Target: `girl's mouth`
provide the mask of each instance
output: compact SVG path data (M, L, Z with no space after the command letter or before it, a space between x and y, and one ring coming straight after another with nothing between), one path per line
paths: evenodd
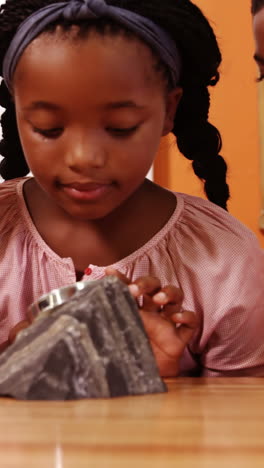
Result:
M62 188L65 193L71 198L75 200L91 201L95 201L106 195L109 191L112 186L112 183L97 183L92 182L88 183L82 183L62 184Z

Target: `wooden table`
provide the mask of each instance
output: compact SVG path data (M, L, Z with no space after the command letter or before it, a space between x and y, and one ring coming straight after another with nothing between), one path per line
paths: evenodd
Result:
M168 382L169 393L108 400L86 400L71 402L19 402L6 399L0 399L0 468L147 468L186 467L195 468L245 468L264 468L264 378L217 378L202 379L181 378Z

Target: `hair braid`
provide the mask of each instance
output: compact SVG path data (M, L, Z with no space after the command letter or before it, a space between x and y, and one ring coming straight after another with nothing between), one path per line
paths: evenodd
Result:
M204 181L204 187L206 194L210 200L226 209L227 201L229 197L229 189L226 180L227 166L220 153L222 146L221 136L217 128L208 122L208 115L210 104L210 97L207 87L192 86L184 90L182 101L180 102L175 121L175 126L173 131L177 138L178 148L185 157L193 161L192 165L195 173L200 179Z
M184 156L193 161L192 165L196 175L204 181L204 187L207 198L227 210L227 201L230 195L228 186L226 181L227 165L220 153L222 146L221 136L217 128L209 122L210 95L207 86L214 86L219 80L218 68L221 62L221 55L212 29L200 12L194 7L192 13L190 8L189 15L194 14L202 21L193 22L198 28L191 28L190 21L186 33L185 52L181 55L188 60L184 60L182 82L183 96L178 108L173 132L176 136L179 149ZM187 52L187 44L194 44L193 48L189 47ZM180 33L178 38L176 43L180 43ZM195 35L198 41L195 42ZM190 37L186 37L189 32ZM198 38L200 36L200 44Z

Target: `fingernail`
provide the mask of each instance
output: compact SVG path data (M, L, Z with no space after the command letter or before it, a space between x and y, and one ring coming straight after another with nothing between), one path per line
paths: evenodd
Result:
M139 294L139 288L136 284L132 284L128 286L128 287L130 291L133 296L138 296Z
M175 319L176 318L181 320L183 317L183 313L176 313L175 315Z
M161 303L166 303L168 301L168 297L167 296L164 292L161 292L154 295L153 299L158 302Z

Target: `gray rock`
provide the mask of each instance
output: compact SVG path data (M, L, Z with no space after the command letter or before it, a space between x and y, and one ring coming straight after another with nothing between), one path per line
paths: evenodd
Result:
M0 395L29 400L62 400L86 398L102 398L162 392L166 391L166 386L160 377L152 350L139 315L137 306L126 285L114 277L107 277L91 283L91 287L80 292L64 304L58 307L48 316L42 315L28 328L20 333L15 341L0 357Z

